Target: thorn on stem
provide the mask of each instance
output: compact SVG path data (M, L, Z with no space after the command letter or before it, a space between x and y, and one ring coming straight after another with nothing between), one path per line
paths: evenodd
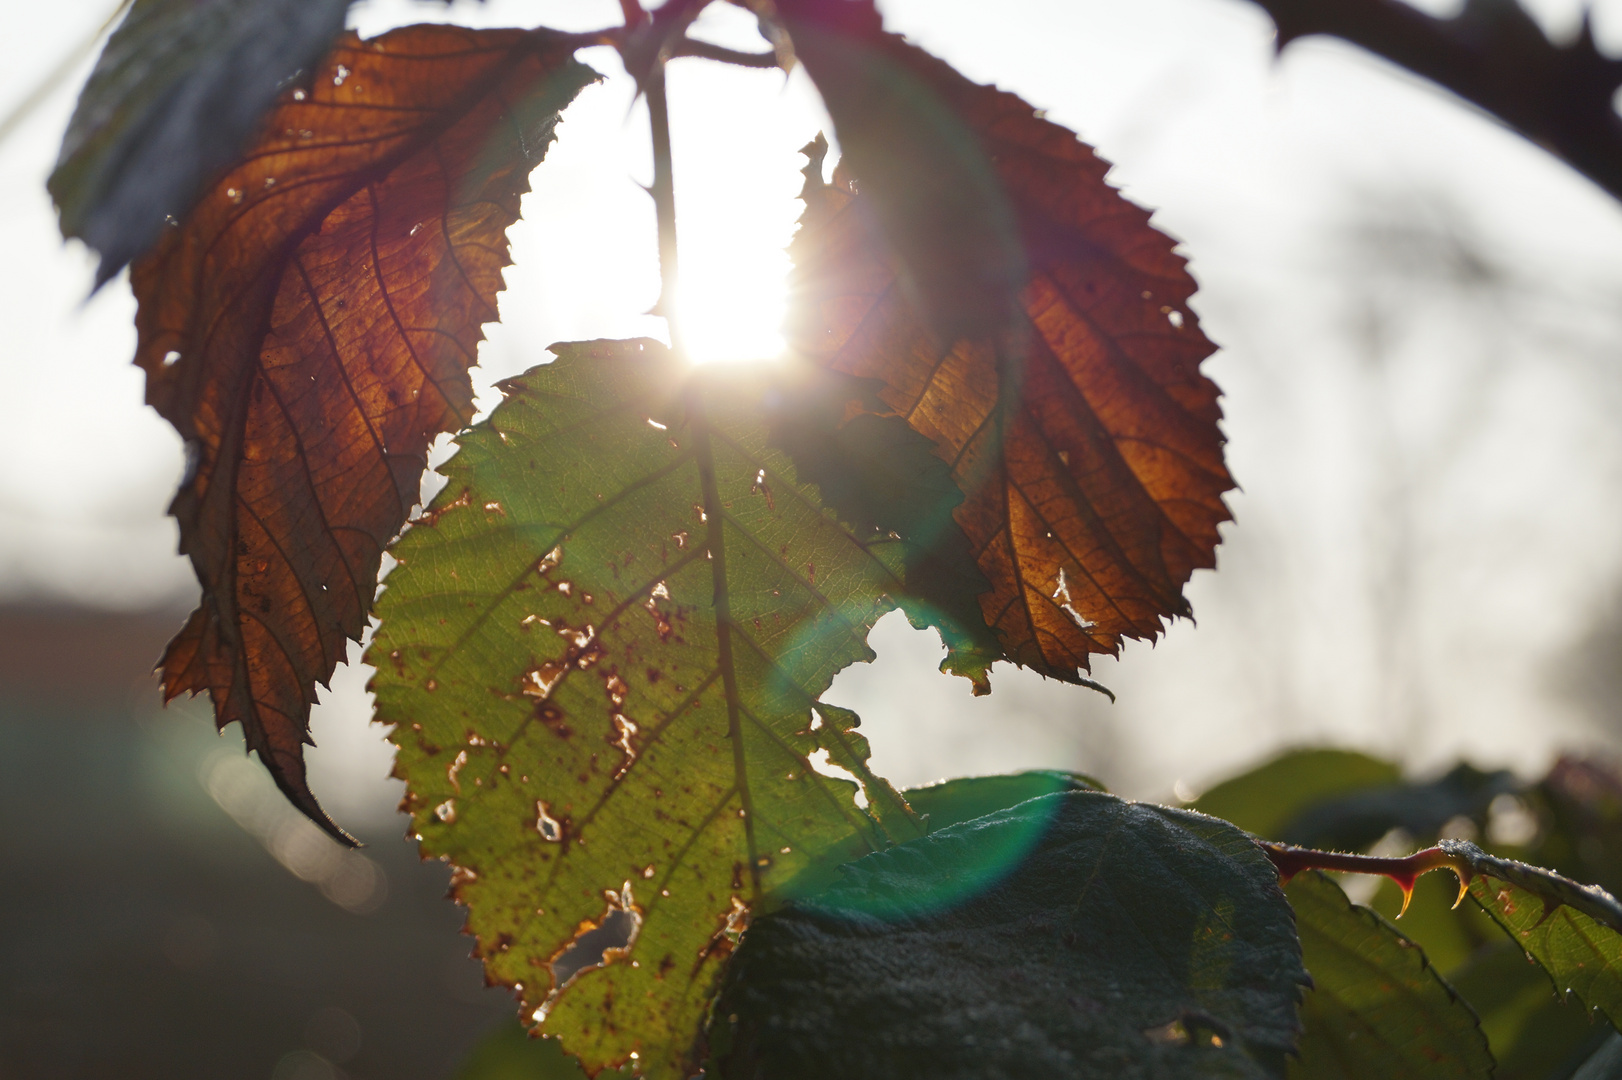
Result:
M1322 851L1268 842L1259 842L1262 849L1278 870L1282 885L1299 873L1311 869L1380 875L1391 879L1402 891L1402 905L1397 917L1401 918L1410 904L1414 887L1419 877L1432 870L1445 869L1452 871L1459 880L1459 893L1453 905L1455 910L1463 900L1474 873L1464 860L1435 846L1404 857L1383 857Z

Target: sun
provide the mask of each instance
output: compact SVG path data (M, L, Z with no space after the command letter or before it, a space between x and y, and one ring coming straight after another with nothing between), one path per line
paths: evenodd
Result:
M683 262L675 314L688 353L695 363L732 362L775 359L784 351L783 325L788 259L781 251L760 250L758 246L731 246L721 238L715 242L687 242L682 249Z

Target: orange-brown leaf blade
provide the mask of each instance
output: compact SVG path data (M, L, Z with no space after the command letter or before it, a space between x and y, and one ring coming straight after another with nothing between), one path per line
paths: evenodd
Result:
M980 601L1009 658L1049 676L1080 682L1092 653L1115 653L1124 637L1156 637L1168 616L1189 614L1181 589L1196 568L1213 566L1219 524L1230 518L1221 496L1234 486L1224 463L1217 388L1198 368L1213 349L1187 304L1196 288L1171 240L1150 226L1149 215L1104 183L1108 165L1069 131L1047 121L1018 97L973 83L923 51L871 28L861 43L930 94L929 109L960 120L1011 204L1030 271L1012 332L958 336L944 345L902 281L902 260L883 227L884 205L875 194L889 174L867 175L860 160L842 162L831 187L810 169L802 228L793 246L796 266L789 332L795 347L842 371L884 380L886 402L932 440L968 497L956 514L992 587Z
M317 72L309 90L292 90L269 116L256 144L134 270L140 364L148 375L148 399L184 436L194 462L172 508L203 589L203 601L163 658L164 694L210 692L220 726L235 721L294 803L337 836L306 786L302 756L314 694L365 628L383 548L415 505L430 442L472 419L471 367L509 260L505 230L517 219L529 172L550 145L559 111L594 75L572 60L572 47L545 34L418 25L365 42L347 35Z
M929 71L920 70L883 30L872 0L767 0L761 5L792 34L794 52L819 89L836 128L844 158L861 181L881 233L899 256L900 281L931 330L946 340L961 334L997 334L1018 318L1019 294L1028 272L1013 206L965 117L940 96Z

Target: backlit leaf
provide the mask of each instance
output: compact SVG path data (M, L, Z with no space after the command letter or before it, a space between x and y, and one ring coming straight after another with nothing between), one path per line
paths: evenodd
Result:
M157 241L167 219L185 217L209 177L240 155L263 115L290 80L314 67L342 30L349 0L135 0L126 18L110 38L77 104L48 187L58 207L63 236L80 238L101 255L98 287Z
M1062 1077L1109 1080L1125 1077L1281 1077L1297 1035L1296 1002L1305 977L1290 913L1270 867L1249 838L1229 825L1194 813L1128 802L1099 792L1074 791L1043 796L865 858L849 866L837 885L753 923L730 968L711 1026L723 1077L770 1077L774 1080L978 1080L985 1077Z
M1614 1025L1622 1022L1622 903L1599 887L1582 885L1548 870L1488 854L1472 843L1443 839L1437 846L1467 867L1472 877L1468 887L1471 897L1484 908L1511 938L1548 973L1559 996L1574 996L1587 1007L1602 1010Z
M456 1072L453 1080L587 1080L577 1061L566 1054L556 1039L535 1038L514 1019L503 1023L485 1036ZM599 1076L611 1080L617 1074L603 1071Z
M899 255L900 276L905 289L937 336L946 341L962 335L998 335L1016 324L1028 268L1015 207L983 145L976 122L986 119L964 109L963 80L943 64L885 34L872 0L776 0L769 9L790 33L795 54L815 83L834 123L845 159L872 205L878 227Z
M309 90L288 91L245 158L219 178L182 225L169 231L131 273L139 305L137 361L147 374L147 399L184 436L191 461L172 510L203 589L202 603L162 658L165 696L208 691L220 725L241 721L248 741L299 808L335 833L306 787L302 754L314 693L363 630L383 549L416 502L429 443L472 419L471 366L508 262L505 229L516 219L529 172L549 147L559 112L594 75L571 59L571 49L546 34L419 25L364 42L347 36L317 71Z
M884 445L902 470L932 459L929 444L898 419L854 416L866 389L826 370L683 368L656 342L559 345L557 361L502 385L509 398L459 442L444 492L395 546L372 649L379 720L395 724L398 770L424 853L449 859L490 979L519 988L524 1011L592 1069L629 1058L648 1076L677 1077L698 1063L702 1022L719 971L745 921L789 894L825 885L835 865L923 830L903 799L869 772L854 714L817 702L840 668L873 658L865 640L874 621L900 601L913 537L824 509L823 488L859 484L869 465L831 449ZM843 443L837 430L862 421L893 425L896 438Z
M974 83L899 38L880 35L862 44L907 76L908 93L928 93L932 109L957 119L991 167L1010 205L1030 271L1016 326L1005 333L953 339L938 336L904 287L899 261L882 234L885 208L856 158L823 184L821 142L808 147L806 210L792 248L795 264L788 331L791 347L835 369L884 381L884 401L932 440L968 498L957 514L991 588L980 600L1008 658L1051 677L1080 682L1093 653L1115 653L1124 637L1154 638L1168 616L1189 614L1181 590L1195 568L1213 566L1219 524L1229 518L1221 495L1233 486L1224 463L1217 388L1198 369L1212 349L1188 304L1195 286L1171 240L1151 227L1148 215L1104 183L1108 166L1070 132L1045 120L1019 98Z
M1494 1062L1474 1014L1433 968L1422 951L1377 914L1351 902L1333 881L1316 871L1295 876L1285 889L1295 914L1305 964L1314 984L1303 1002L1300 1057L1290 1063L1291 1080L1361 1080L1371 1076L1386 1080L1488 1077Z
M1499 939L1476 951L1461 968L1448 974L1448 980L1480 1016L1480 1024L1497 1062L1496 1080L1551 1080L1570 1076L1577 1063L1590 1054L1613 1030L1603 1019L1573 1004L1564 1003L1554 994L1548 975L1511 941Z

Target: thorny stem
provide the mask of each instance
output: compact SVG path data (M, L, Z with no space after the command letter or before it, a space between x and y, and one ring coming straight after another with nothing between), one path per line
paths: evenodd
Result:
M1335 35L1380 55L1480 106L1537 145L1551 151L1616 197L1622 199L1622 122L1611 102L1622 80L1622 61L1603 55L1596 46L1589 16L1585 13L1575 41L1555 45L1520 5L1471 1L1458 16L1435 18L1399 0L1257 0L1278 26L1278 46L1314 34Z
M687 410L701 484L708 554L711 562L719 665L727 704L729 734L744 825L754 906L758 906L761 896L760 868L756 857L755 818L749 785L734 654L723 525L723 506L719 496L707 418L701 389L693 382L688 395ZM678 275L678 254L671 143L665 73L665 55L656 56L641 84L648 101L655 171L650 192L655 202L661 269L661 294L653 312L666 318L673 351L684 357L685 353L675 312Z
M728 48L699 40L683 38L677 44L671 54L672 58L685 57L695 57L745 67L767 69L780 66L780 59L775 52L752 53Z
M1278 871L1281 884L1287 884L1297 873L1312 869L1379 875L1389 878L1401 889L1403 898L1398 917L1405 913L1410 901L1415 882L1426 872L1439 869L1451 870L1459 880L1459 892L1454 904L1455 909L1462 901L1475 873L1466 861L1435 846L1404 857L1386 857L1330 852L1269 842L1258 843Z

